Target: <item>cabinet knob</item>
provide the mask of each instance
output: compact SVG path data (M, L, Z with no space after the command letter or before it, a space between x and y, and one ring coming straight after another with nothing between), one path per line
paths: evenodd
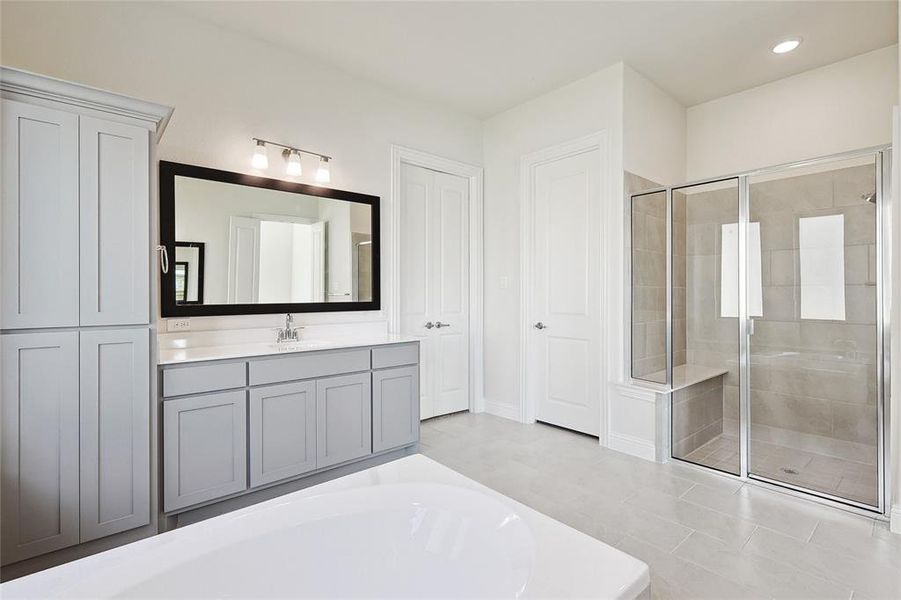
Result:
M545 329L548 327L546 325L539 321L532 326L535 328L541 330Z
M430 321L423 326L428 329L431 329L436 326Z

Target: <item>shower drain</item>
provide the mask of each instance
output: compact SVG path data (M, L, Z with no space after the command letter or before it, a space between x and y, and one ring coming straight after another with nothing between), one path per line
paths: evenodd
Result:
M780 470L783 472L787 474L793 475L797 475L800 473L796 470L791 468L782 467Z

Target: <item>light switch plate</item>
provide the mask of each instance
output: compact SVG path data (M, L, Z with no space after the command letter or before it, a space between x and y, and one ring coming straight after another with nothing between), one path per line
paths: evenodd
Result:
M190 318L184 318L180 319L168 319L167 330L171 332L184 331L189 331L191 328Z

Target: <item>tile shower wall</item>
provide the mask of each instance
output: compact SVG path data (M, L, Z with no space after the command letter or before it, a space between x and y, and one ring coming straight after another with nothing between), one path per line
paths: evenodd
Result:
M672 453L674 457L683 458L723 433L723 382L724 376L720 375L674 391L672 401Z
M666 292L665 288L666 248L665 205L660 196L642 198L631 202L631 212L632 300L631 338L632 376L638 378L652 378L659 381L659 373L666 368L665 326L666 322ZM625 171L624 180L626 196L659 187L656 183Z

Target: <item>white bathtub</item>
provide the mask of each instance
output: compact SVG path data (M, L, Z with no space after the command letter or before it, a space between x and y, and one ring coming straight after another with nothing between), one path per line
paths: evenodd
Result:
M4 598L425 598L578 597L631 599L648 595L649 576L646 564L487 488L423 456L415 455L122 547L2 584L0 594Z

